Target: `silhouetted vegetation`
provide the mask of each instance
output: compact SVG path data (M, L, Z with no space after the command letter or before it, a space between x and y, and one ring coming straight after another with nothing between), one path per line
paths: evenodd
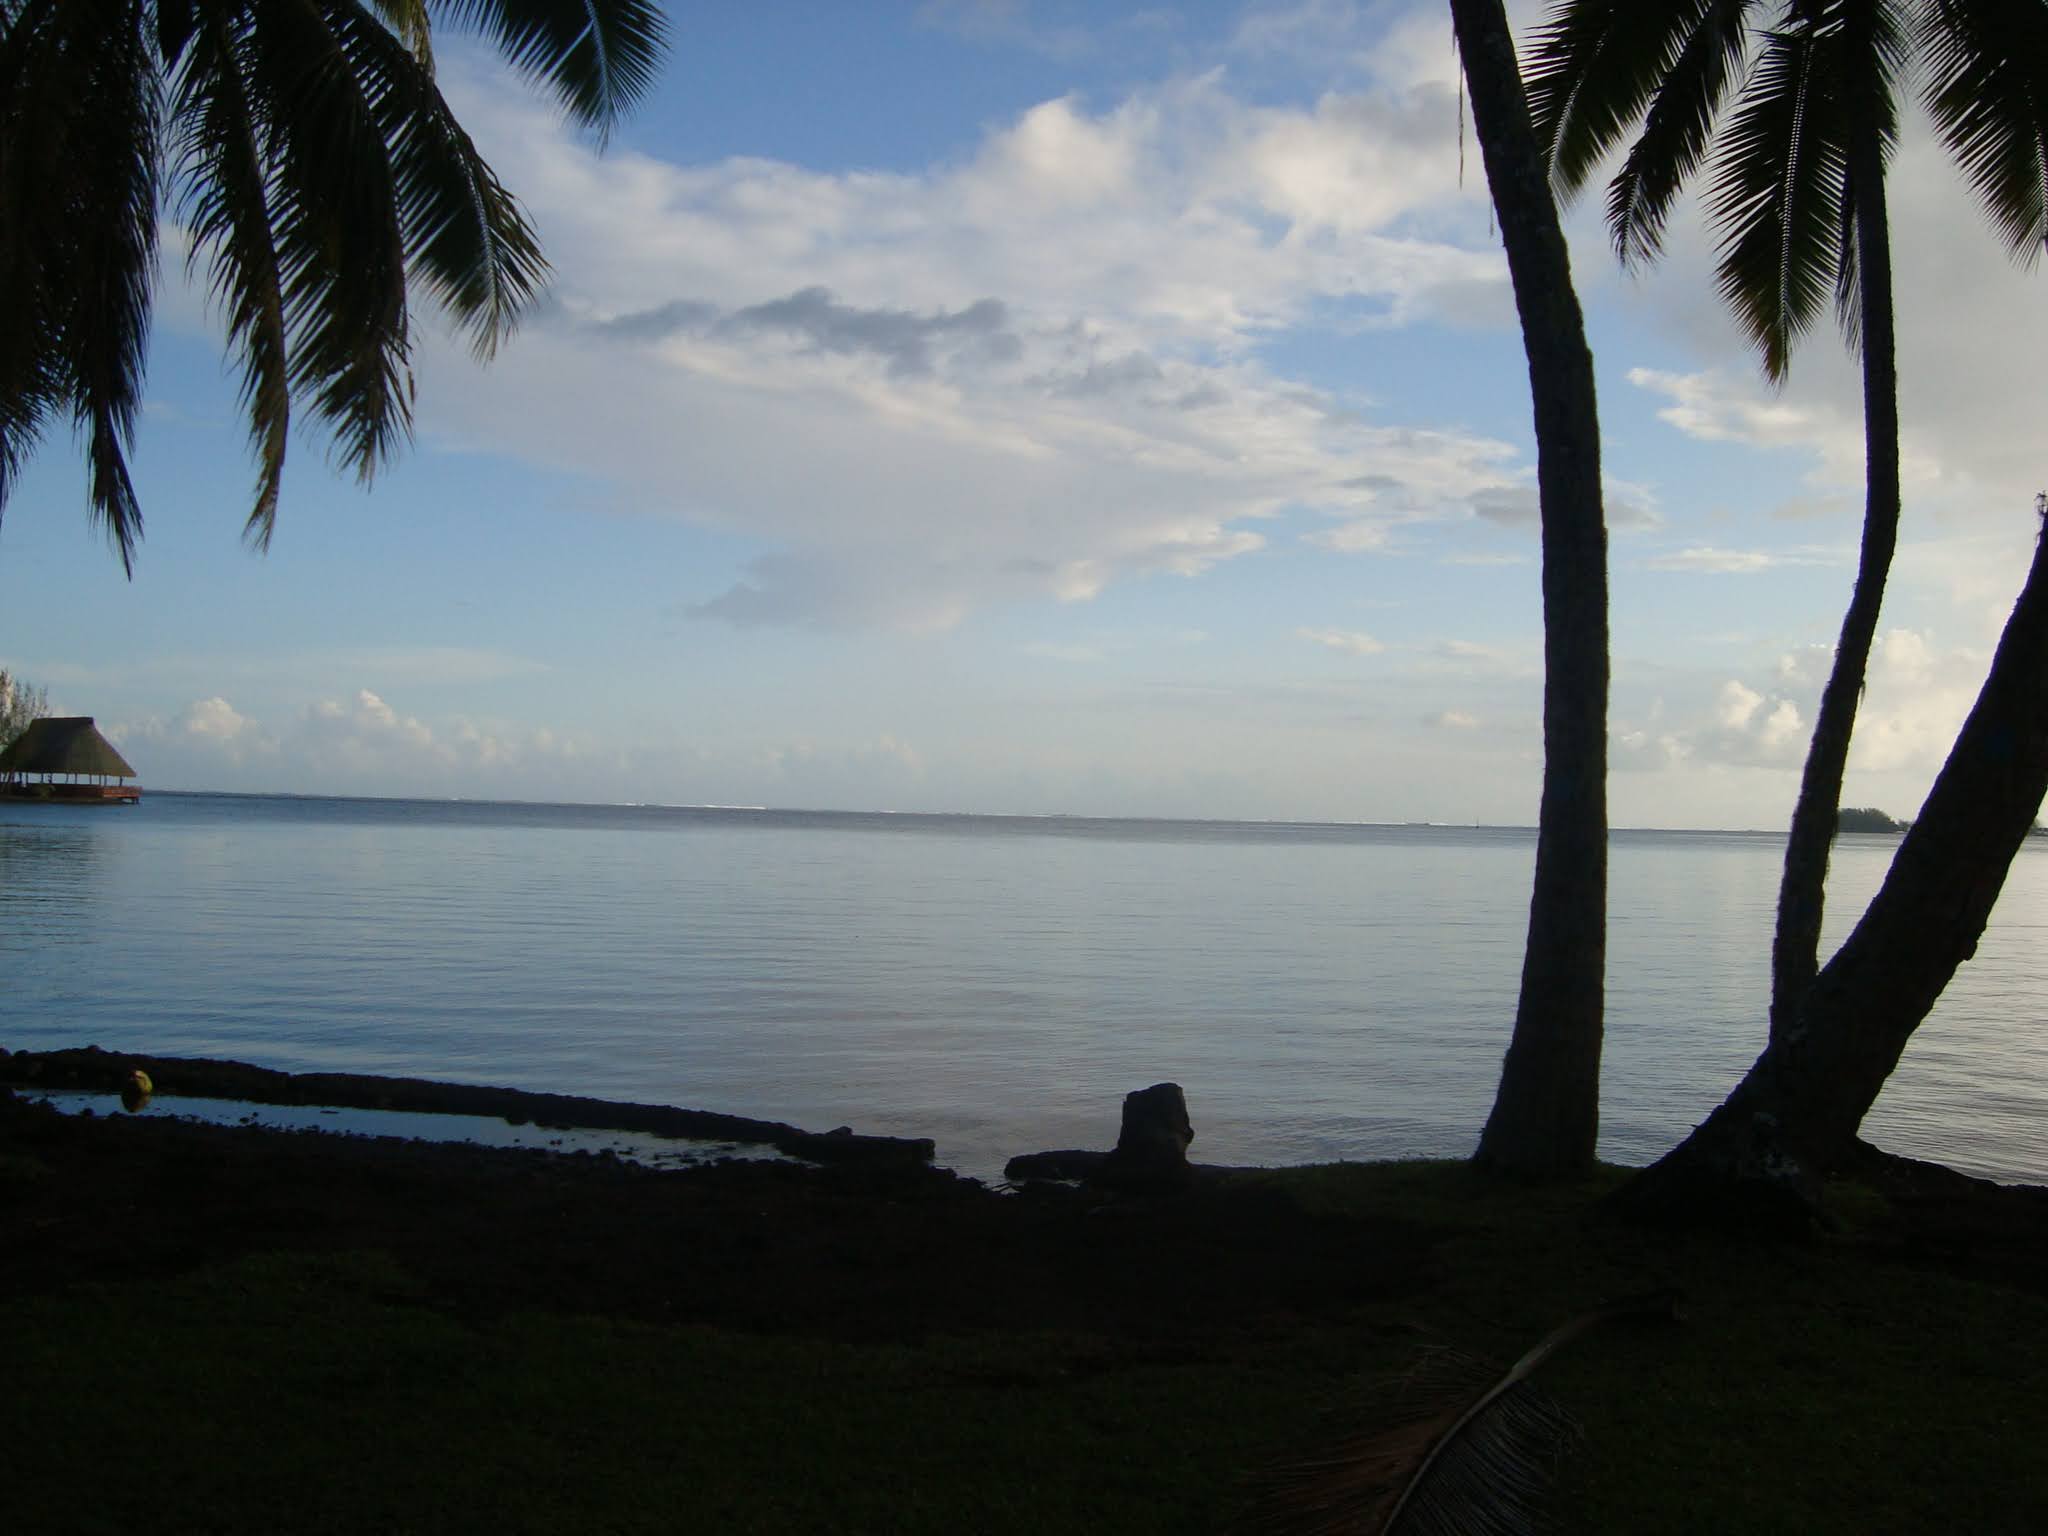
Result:
M1620 1169L1534 1194L1444 1162L1295 1169L1164 1202L1116 1202L1062 1189L1005 1197L939 1175L750 1165L656 1174L605 1160L174 1124L156 1116L80 1122L0 1103L0 1302L10 1323L0 1438L9 1448L8 1517L22 1531L617 1531L1160 1532L1216 1529L1255 1470L1306 1453L1357 1420L1362 1392L1434 1345L1509 1362L1560 1320L1649 1285L1677 1284L1689 1297L1685 1324L1602 1330L1545 1366L1546 1385L1584 1430L1559 1486L1555 1528L1581 1533L2037 1531L2048 1508L2047 1412L2035 1371L2048 1346L2043 1224L1983 1187L1837 1185L1828 1239L1798 1249L1589 1221Z
M6 669L0 667L0 750L4 750L22 735L35 720L47 717L49 713L47 690L27 683Z
M652 85L667 26L652 0L464 0L458 3L251 4L244 0L120 3L0 3L0 290L9 295L0 319L0 511L43 434L61 421L73 426L87 456L90 512L131 572L143 512L128 466L143 389L163 227L180 228L224 319L259 472L246 533L259 548L272 536L293 410L304 407L333 438L336 459L366 481L411 434L410 299L422 287L466 330L478 356L488 358L544 283L547 267L533 229L443 99L434 74L431 32L435 20L486 34L522 72L549 88L570 117L602 133Z
M1537 365L1576 300L1563 263L1549 273L1549 311L1528 301L1516 251L1557 230L1555 205L1529 194L1537 173L1569 192L1641 122L1609 200L1617 247L1627 261L1655 256L1672 201L1704 156L1723 102L1741 79L1737 112L1720 152L1712 210L1726 226L1720 284L1776 377L1831 290L1849 338L1863 346L1870 481L1860 570L1819 717L1788 845L1774 945L1767 1049L1727 1102L1641 1182L1638 1209L1701 1208L1703 1190L1737 1185L1810 1211L1818 1180L1851 1155L1857 1129L1910 1035L1974 945L2048 785L2048 692L2032 654L2048 596L2040 548L1981 695L1881 892L1841 953L1816 976L1827 851L1837 831L1841 777L1898 518L1897 425L1884 164L1897 128L1894 89L1910 49L1924 52L1927 107L2014 255L2030 259L2048 239L2048 209L2039 198L2038 145L2048 138L2048 94L2035 88L2035 60L2048 55L2048 5L1952 0L1904 11L1868 4L1657 6L1562 0L1536 44L1533 99L1543 135L1537 167L1494 149L1537 143L1499 0L1451 0L1529 352L1539 446L1591 406L1571 371ZM1483 1140L1479 1161L1532 1177L1571 1167L1582 1123L1583 1070L1527 1081L1525 1126L1553 1125L1554 1147L1496 1161ZM1605 586L1556 604L1546 541L1545 625L1605 626ZM1603 760L1558 736L1546 714L1546 795L1561 768L1590 774ZM1528 978L1542 958L1533 914L1523 1002L1494 1118L1508 1100L1527 1017ZM1597 422L1577 435L1597 461ZM1581 1001L1568 977L1556 1005ZM1548 824L1538 848L1539 908ZM1590 1069L1597 1080L1597 1012Z
M2048 45L2048 10L2007 0L1942 0L1910 6L1746 0L1710 5L1615 4L1613 0L1560 0L1536 38L1530 68L1532 108L1557 188L1569 197L1634 133L1610 188L1607 212L1616 250L1625 266L1656 260L1671 207L1697 169L1712 162L1708 211L1720 235L1718 286L1775 383L1785 379L1794 345L1832 303L1848 344L1862 356L1867 498L1856 580L1821 698L1788 837L1773 946L1771 1030L1782 1030L1817 973L1828 859L1854 725L1900 521L1899 418L1885 165L1897 141L1900 85L1917 64L1929 115L2015 257L2032 262L2045 236L2037 147L2048 119L2032 63Z

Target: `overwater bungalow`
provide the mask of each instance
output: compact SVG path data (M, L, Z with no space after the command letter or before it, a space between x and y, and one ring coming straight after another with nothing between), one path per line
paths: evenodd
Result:
M53 717L35 720L19 738L0 755L0 798L68 803L135 803L142 794L140 786L121 781L134 779L137 772L96 728L92 717Z

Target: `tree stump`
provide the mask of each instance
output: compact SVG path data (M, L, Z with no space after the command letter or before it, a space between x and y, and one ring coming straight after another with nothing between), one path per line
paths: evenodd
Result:
M1124 1099L1118 1143L1091 1177L1092 1182L1123 1189L1154 1189L1175 1187L1189 1181L1192 1171L1186 1154L1194 1135L1181 1086L1168 1081L1130 1093Z

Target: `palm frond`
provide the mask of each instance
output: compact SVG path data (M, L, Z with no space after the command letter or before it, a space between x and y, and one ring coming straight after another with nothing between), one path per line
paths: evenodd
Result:
M436 15L485 30L515 66L549 85L574 117L603 131L651 87L667 31L657 0L0 0L0 347L0 510L44 432L67 412L84 438L93 510L129 566L142 522L127 461L137 419L151 313L162 174L169 159L176 197L235 354L259 474L247 533L261 547L273 529L294 401L332 433L337 457L367 479L411 431L409 279L417 276L489 356L539 289L546 270L533 229L442 99L433 79L431 36Z
M273 0L251 11L252 24L243 53L255 113L264 126L273 236L290 345L289 386L333 432L338 458L366 481L411 432L410 346L403 240L381 102L368 92L360 68L373 34L388 48L391 33L355 0Z
M1853 355L1862 351L1863 309L1861 298L1857 209L1853 194L1844 198L1838 216L1836 270L1834 301L1837 321L1846 344Z
M1643 126L1610 186L1607 208L1610 232L1619 258L1626 267L1646 266L1661 254L1663 234L1675 199L1702 162L1715 123L1740 70L1748 44L1750 16L1757 0L1716 0L1700 9L1696 23L1686 32L1671 55L1663 79L1643 115Z
M1931 0L1923 12L1919 42L1929 70L1924 96L1936 126L2011 254L2031 264L2048 240L2048 0Z
M249 46L249 21L209 6L189 39L176 97L178 208L192 235L188 269L207 259L210 292L226 321L228 344L241 363L241 399L259 466L255 500L245 526L245 535L259 550L267 547L274 530L291 415L289 352L283 283L273 241L268 169L263 148L264 128L245 85L244 53Z
M74 233L65 180L45 174L44 165L68 163L68 145L86 107L90 57L67 44L69 37L59 20L57 0L25 0L9 8L0 42L0 232L0 293L7 297L0 305L0 514L4 509L13 483L67 392L60 346L65 299L56 278L64 270L66 243Z
M1555 186L1563 198L1575 194L1604 157L1638 121L1703 23L1717 10L1732 8L1712 0L1673 0L1666 4L1645 4L1638 0L1564 0L1534 35L1524 69L1533 126ZM1743 4L1732 5L1739 26Z
M572 118L606 136L622 114L650 90L667 44L667 23L654 0L427 0L435 12L453 23L489 33L510 64L552 89Z
M358 67L372 90L391 157L397 206L409 271L469 330L479 359L488 359L541 287L548 269L531 226L447 105L429 73L401 48L379 45L374 35L364 37Z
M425 0L372 0L376 8L419 63L431 69L433 60L432 49L432 25Z
M175 69L183 57L184 50L199 22L198 0L156 0L154 9L158 58L166 70Z
M1246 1536L1394 1536L1403 1512L1412 1515L1407 1531L1440 1528L1512 1532L1537 1530L1552 1470L1578 1439L1578 1427L1550 1397L1525 1382L1506 1382L1498 1367L1447 1349L1427 1350L1403 1377L1380 1386L1366 1408L1364 1426L1304 1460L1263 1474L1251 1510L1232 1528ZM1461 1527L1455 1511L1473 1511Z
M1447 1348L1426 1349L1404 1375L1374 1387L1358 1406L1355 1426L1312 1456L1271 1469L1257 1478L1251 1503L1231 1528L1248 1536L1412 1536L1427 1532L1518 1533L1542 1530L1552 1472L1579 1435L1570 1415L1528 1380L1549 1357L1593 1327L1622 1318L1677 1318L1676 1293L1660 1292L1626 1299L1571 1319L1543 1337L1507 1370Z
M65 296L61 334L56 337L72 413L87 442L89 508L130 572L143 521L126 460L140 406L155 277L159 199L157 154L162 112L160 81L146 35L143 0L73 0L63 13L74 46L90 58L88 112L72 137L73 159L43 171L64 184L67 209Z
M1717 285L1749 338L1760 349L1766 374L1775 381L1784 378L1793 347L1834 292L1839 271L1841 222L1848 189L1840 29L1796 22L1767 33L1735 115L1718 146L1709 210L1723 231Z

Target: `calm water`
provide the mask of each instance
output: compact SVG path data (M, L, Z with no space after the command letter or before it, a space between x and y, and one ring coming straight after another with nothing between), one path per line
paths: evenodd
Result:
M0 1045L41 1048L86 1044L238 1058L278 1067L419 1075L720 1109L802 1124L937 1137L942 1162L985 1177L1020 1150L1110 1144L1123 1092L1168 1077L1187 1086L1200 1159L1251 1163L1468 1152L1487 1109L1512 1015L1535 843L1530 831L849 815L153 795L131 810L0 807ZM1716 1104L1760 1048L1779 837L1622 831L1614 836L1602 1154L1629 1163L1655 1157ZM2001 1177L2048 1182L2048 850L2034 843L2018 858L1986 940L1914 1041L1866 1130L1881 1144ZM1846 836L1837 847L1830 907L1836 938L1883 876L1894 840Z

